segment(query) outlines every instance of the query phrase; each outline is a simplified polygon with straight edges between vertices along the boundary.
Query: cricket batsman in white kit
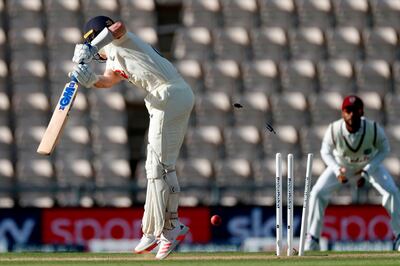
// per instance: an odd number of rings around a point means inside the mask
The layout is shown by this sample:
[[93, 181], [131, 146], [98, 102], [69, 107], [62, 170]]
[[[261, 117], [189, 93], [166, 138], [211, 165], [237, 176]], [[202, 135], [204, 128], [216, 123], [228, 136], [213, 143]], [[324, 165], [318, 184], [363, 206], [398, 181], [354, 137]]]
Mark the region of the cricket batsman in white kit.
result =
[[361, 99], [353, 94], [344, 98], [342, 105], [342, 118], [330, 124], [325, 134], [321, 149], [321, 156], [327, 167], [311, 190], [310, 199], [308, 223], [309, 232], [304, 250], [320, 250], [319, 241], [323, 224], [323, 220], [324, 212], [329, 202], [331, 194], [349, 181], [356, 181], [357, 186], [362, 186], [365, 182], [369, 182], [382, 196], [382, 204], [391, 216], [391, 226], [396, 237], [394, 244], [394, 250], [400, 250], [400, 198], [399, 191], [392, 177], [381, 163], [390, 151], [389, 143], [382, 128], [375, 122], [363, 117], [363, 103]]
[[[127, 32], [123, 22], [115, 22], [106, 16], [97, 16], [88, 21], [84, 29], [85, 44], [76, 44], [73, 60], [77, 65], [71, 73], [78, 81], [82, 85], [89, 88], [108, 88], [124, 80], [128, 81], [138, 87], [148, 91], [144, 100], [150, 116], [146, 164], [146, 174], [148, 181], [146, 199], [142, 224], [143, 236], [135, 249], [136, 254], [149, 252], [159, 245], [159, 249], [156, 258], [163, 259], [182, 241], [190, 229], [178, 220], [178, 205], [180, 188], [175, 170], [175, 165], [186, 131], [191, 111], [194, 105], [194, 96], [191, 88], [181, 77], [173, 65], [151, 46], [144, 42], [133, 33]], [[96, 75], [88, 63], [97, 58], [106, 59], [106, 69], [103, 75]]]

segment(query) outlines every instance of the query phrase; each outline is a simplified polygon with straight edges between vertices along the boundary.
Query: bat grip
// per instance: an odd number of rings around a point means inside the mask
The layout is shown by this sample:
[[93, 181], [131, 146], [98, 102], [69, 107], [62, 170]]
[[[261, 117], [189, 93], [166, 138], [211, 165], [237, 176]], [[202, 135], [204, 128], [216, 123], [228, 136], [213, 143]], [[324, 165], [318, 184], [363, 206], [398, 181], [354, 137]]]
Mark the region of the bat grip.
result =
[[83, 43], [90, 48], [89, 49], [93, 48], [92, 47], [92, 45], [88, 42]]

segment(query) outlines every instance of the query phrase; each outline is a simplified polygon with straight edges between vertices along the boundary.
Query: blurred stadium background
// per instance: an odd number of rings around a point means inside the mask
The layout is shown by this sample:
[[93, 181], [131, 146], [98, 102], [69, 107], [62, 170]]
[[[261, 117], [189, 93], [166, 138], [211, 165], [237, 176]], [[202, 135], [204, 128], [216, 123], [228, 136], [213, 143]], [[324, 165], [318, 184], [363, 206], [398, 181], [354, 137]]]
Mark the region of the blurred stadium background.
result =
[[[221, 229], [226, 235], [208, 226], [209, 213], [227, 213], [223, 218], [229, 220], [233, 214], [248, 218], [252, 228], [247, 236], [273, 235], [273, 230], [264, 224], [264, 220], [274, 221], [274, 162], [276, 152], [295, 154], [295, 204], [302, 205], [306, 154], [311, 151], [315, 154], [313, 174], [314, 181], [324, 168], [319, 152], [324, 131], [329, 123], [339, 118], [341, 102], [344, 95], [356, 93], [364, 100], [366, 116], [383, 124], [393, 150], [384, 163], [400, 186], [400, 67], [399, 54], [400, 0], [12, 0], [0, 0], [0, 208], [0, 227], [10, 218], [21, 231], [29, 216], [39, 227], [36, 238], [32, 234], [24, 244], [35, 238], [34, 244], [74, 243], [43, 235], [50, 225], [46, 219], [62, 213], [78, 217], [93, 212], [91, 218], [120, 212], [112, 207], [120, 207], [121, 213], [130, 210], [138, 223], [134, 237], [139, 238], [141, 213], [145, 195], [144, 151], [148, 117], [143, 101], [144, 94], [123, 84], [110, 90], [80, 90], [61, 141], [54, 155], [48, 158], [36, 155], [36, 149], [71, 69], [74, 44], [81, 42], [83, 24], [92, 16], [105, 15], [125, 21], [129, 29], [160, 50], [177, 68], [191, 85], [196, 95], [196, 103], [177, 167], [182, 188], [181, 205], [192, 219], [203, 213], [207, 217], [199, 227], [207, 228], [209, 237], [201, 243], [243, 244], [244, 238], [228, 235], [229, 227]], [[358, 190], [353, 186], [345, 186], [331, 201], [337, 204], [381, 204], [380, 196], [368, 187]], [[17, 241], [3, 232], [3, 250], [12, 249]], [[385, 229], [380, 237], [387, 240], [393, 237]], [[96, 69], [100, 74], [105, 64], [95, 64]], [[245, 108], [235, 109], [233, 103], [241, 103]], [[267, 129], [267, 124], [273, 125], [276, 135]], [[380, 215], [382, 210], [375, 206], [370, 208]], [[254, 216], [264, 225], [254, 225]], [[348, 210], [355, 213], [356, 205], [351, 205]], [[368, 240], [367, 236], [355, 239]]]

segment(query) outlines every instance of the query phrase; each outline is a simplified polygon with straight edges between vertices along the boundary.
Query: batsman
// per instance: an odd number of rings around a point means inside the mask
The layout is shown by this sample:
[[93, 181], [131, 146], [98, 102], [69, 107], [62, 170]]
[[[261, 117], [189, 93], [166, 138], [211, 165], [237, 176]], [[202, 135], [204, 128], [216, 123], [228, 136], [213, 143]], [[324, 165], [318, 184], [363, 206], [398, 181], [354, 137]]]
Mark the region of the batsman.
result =
[[323, 223], [324, 211], [328, 204], [331, 194], [345, 185], [352, 183], [360, 187], [368, 182], [382, 195], [382, 204], [391, 216], [391, 226], [396, 237], [393, 245], [395, 250], [400, 250], [400, 196], [399, 191], [392, 177], [381, 163], [390, 151], [389, 143], [382, 128], [375, 122], [364, 117], [363, 101], [357, 95], [350, 95], [344, 98], [342, 105], [342, 118], [330, 124], [325, 134], [321, 149], [321, 156], [327, 167], [321, 175], [312, 189], [310, 197], [308, 224], [309, 232], [305, 247], [305, 250], [320, 250], [319, 241]]
[[[135, 253], [147, 253], [159, 245], [159, 249], [156, 255], [157, 259], [165, 259], [183, 239], [190, 229], [180, 222], [178, 216], [178, 205], [180, 189], [175, 169], [176, 162], [187, 128], [188, 122], [194, 103], [194, 96], [191, 88], [181, 77], [173, 65], [151, 46], [143, 41], [135, 34], [127, 31], [123, 22], [114, 22], [110, 17], [98, 16], [89, 20], [84, 27], [84, 44], [76, 44], [73, 60], [77, 64], [71, 73], [78, 81], [82, 85], [89, 88], [109, 88], [118, 83], [125, 80], [146, 91], [145, 104], [150, 117], [148, 133], [147, 155], [145, 168], [148, 181], [142, 226], [143, 236], [135, 249]], [[101, 75], [95, 74], [89, 64], [94, 59], [101, 59], [106, 60], [106, 71]]]

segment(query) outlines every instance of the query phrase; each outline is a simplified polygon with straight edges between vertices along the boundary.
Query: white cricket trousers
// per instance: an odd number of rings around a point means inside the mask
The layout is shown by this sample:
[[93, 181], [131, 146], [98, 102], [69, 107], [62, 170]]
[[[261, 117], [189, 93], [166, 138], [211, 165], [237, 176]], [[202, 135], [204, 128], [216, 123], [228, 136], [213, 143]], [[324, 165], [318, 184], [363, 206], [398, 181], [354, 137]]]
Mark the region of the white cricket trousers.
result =
[[[340, 184], [333, 170], [330, 167], [326, 168], [313, 187], [310, 194], [309, 216], [308, 218], [309, 232], [312, 236], [320, 238], [323, 225], [323, 219], [324, 213], [332, 193], [340, 188], [340, 187], [348, 184]], [[376, 170], [370, 174], [366, 181], [371, 183], [371, 185], [382, 195], [382, 204], [385, 208], [391, 217], [391, 226], [396, 236], [400, 233], [400, 198], [399, 191], [392, 177], [384, 167], [381, 165], [376, 168]], [[349, 177], [350, 182], [351, 180], [358, 177]]]
[[178, 219], [178, 206], [180, 189], [178, 179], [176, 175], [175, 166], [184, 137], [187, 130], [188, 122], [192, 110], [194, 105], [194, 96], [192, 90], [183, 79], [179, 79], [163, 85], [148, 94], [145, 99], [146, 106], [150, 116], [150, 120], [148, 132], [148, 139], [146, 165], [146, 175], [148, 180], [145, 207], [142, 223], [142, 230], [144, 234], [149, 235], [159, 236], [164, 228], [168, 229], [176, 226]]

